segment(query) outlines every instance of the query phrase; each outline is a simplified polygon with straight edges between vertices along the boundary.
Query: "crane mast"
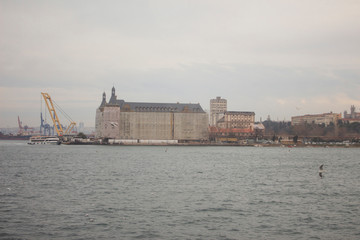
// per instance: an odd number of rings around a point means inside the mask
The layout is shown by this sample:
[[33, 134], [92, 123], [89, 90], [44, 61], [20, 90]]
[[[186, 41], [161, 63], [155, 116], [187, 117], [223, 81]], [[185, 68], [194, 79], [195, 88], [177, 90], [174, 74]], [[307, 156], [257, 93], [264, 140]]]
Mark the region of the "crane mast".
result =
[[65, 134], [69, 134], [76, 124], [75, 122], [71, 122], [70, 124], [65, 131], [65, 133], [60, 122], [57, 114], [52, 100], [49, 94], [41, 92], [42, 95], [44, 99], [49, 112], [54, 125], [56, 131], [58, 135], [58, 136], [62, 136]]

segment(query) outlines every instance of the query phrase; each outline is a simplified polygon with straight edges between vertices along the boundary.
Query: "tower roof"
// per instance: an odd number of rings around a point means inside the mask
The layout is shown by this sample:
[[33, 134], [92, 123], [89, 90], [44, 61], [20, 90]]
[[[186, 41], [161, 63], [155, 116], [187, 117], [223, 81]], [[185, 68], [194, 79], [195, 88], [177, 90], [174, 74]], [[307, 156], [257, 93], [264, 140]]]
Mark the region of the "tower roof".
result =
[[107, 93], [103, 92], [102, 103], [101, 101], [100, 107], [104, 107], [106, 104], [106, 94]]

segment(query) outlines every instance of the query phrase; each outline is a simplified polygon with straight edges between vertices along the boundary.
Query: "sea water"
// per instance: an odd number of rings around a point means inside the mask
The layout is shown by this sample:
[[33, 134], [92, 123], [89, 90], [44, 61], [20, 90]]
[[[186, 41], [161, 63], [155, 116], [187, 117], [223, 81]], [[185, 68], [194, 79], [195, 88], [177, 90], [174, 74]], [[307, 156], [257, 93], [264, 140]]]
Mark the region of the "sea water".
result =
[[[360, 239], [360, 148], [316, 148], [244, 147], [122, 146], [39, 145], [31, 146], [22, 141], [0, 141], [0, 239], [272, 239]], [[321, 179], [319, 175], [319, 167], [323, 163], [325, 171]]]

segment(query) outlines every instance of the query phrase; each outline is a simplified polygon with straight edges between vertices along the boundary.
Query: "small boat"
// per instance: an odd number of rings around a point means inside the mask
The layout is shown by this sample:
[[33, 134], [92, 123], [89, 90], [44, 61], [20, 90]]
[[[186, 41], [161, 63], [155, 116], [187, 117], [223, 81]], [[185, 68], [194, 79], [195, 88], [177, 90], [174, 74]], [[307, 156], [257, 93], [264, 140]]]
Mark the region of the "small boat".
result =
[[30, 138], [28, 144], [32, 145], [41, 144], [47, 144], [60, 145], [61, 143], [60, 139], [58, 137], [52, 136], [34, 136]]

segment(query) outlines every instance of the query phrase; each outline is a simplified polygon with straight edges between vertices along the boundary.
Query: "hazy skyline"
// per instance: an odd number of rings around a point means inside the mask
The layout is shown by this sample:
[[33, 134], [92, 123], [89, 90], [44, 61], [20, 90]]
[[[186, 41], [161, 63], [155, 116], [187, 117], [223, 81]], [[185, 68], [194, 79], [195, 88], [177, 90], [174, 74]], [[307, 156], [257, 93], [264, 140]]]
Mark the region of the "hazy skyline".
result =
[[77, 123], [84, 122], [87, 127], [94, 126], [96, 109], [101, 104], [102, 92], [106, 92], [108, 101], [114, 85], [118, 99], [135, 102], [167, 102], [200, 103], [205, 110], [209, 110], [209, 100], [220, 96], [228, 100], [228, 111], [255, 111], [257, 121], [270, 115], [273, 120], [290, 120], [291, 116], [329, 112], [341, 113], [354, 105], [360, 110], [360, 1], [351, 0], [337, 1], [279, 1], [210, 1], [206, 0], [190, 1], [136, 1], [34, 1], [0, 0], [0, 127], [17, 127], [17, 115], [28, 126], [40, 126], [41, 92], [47, 92]]

